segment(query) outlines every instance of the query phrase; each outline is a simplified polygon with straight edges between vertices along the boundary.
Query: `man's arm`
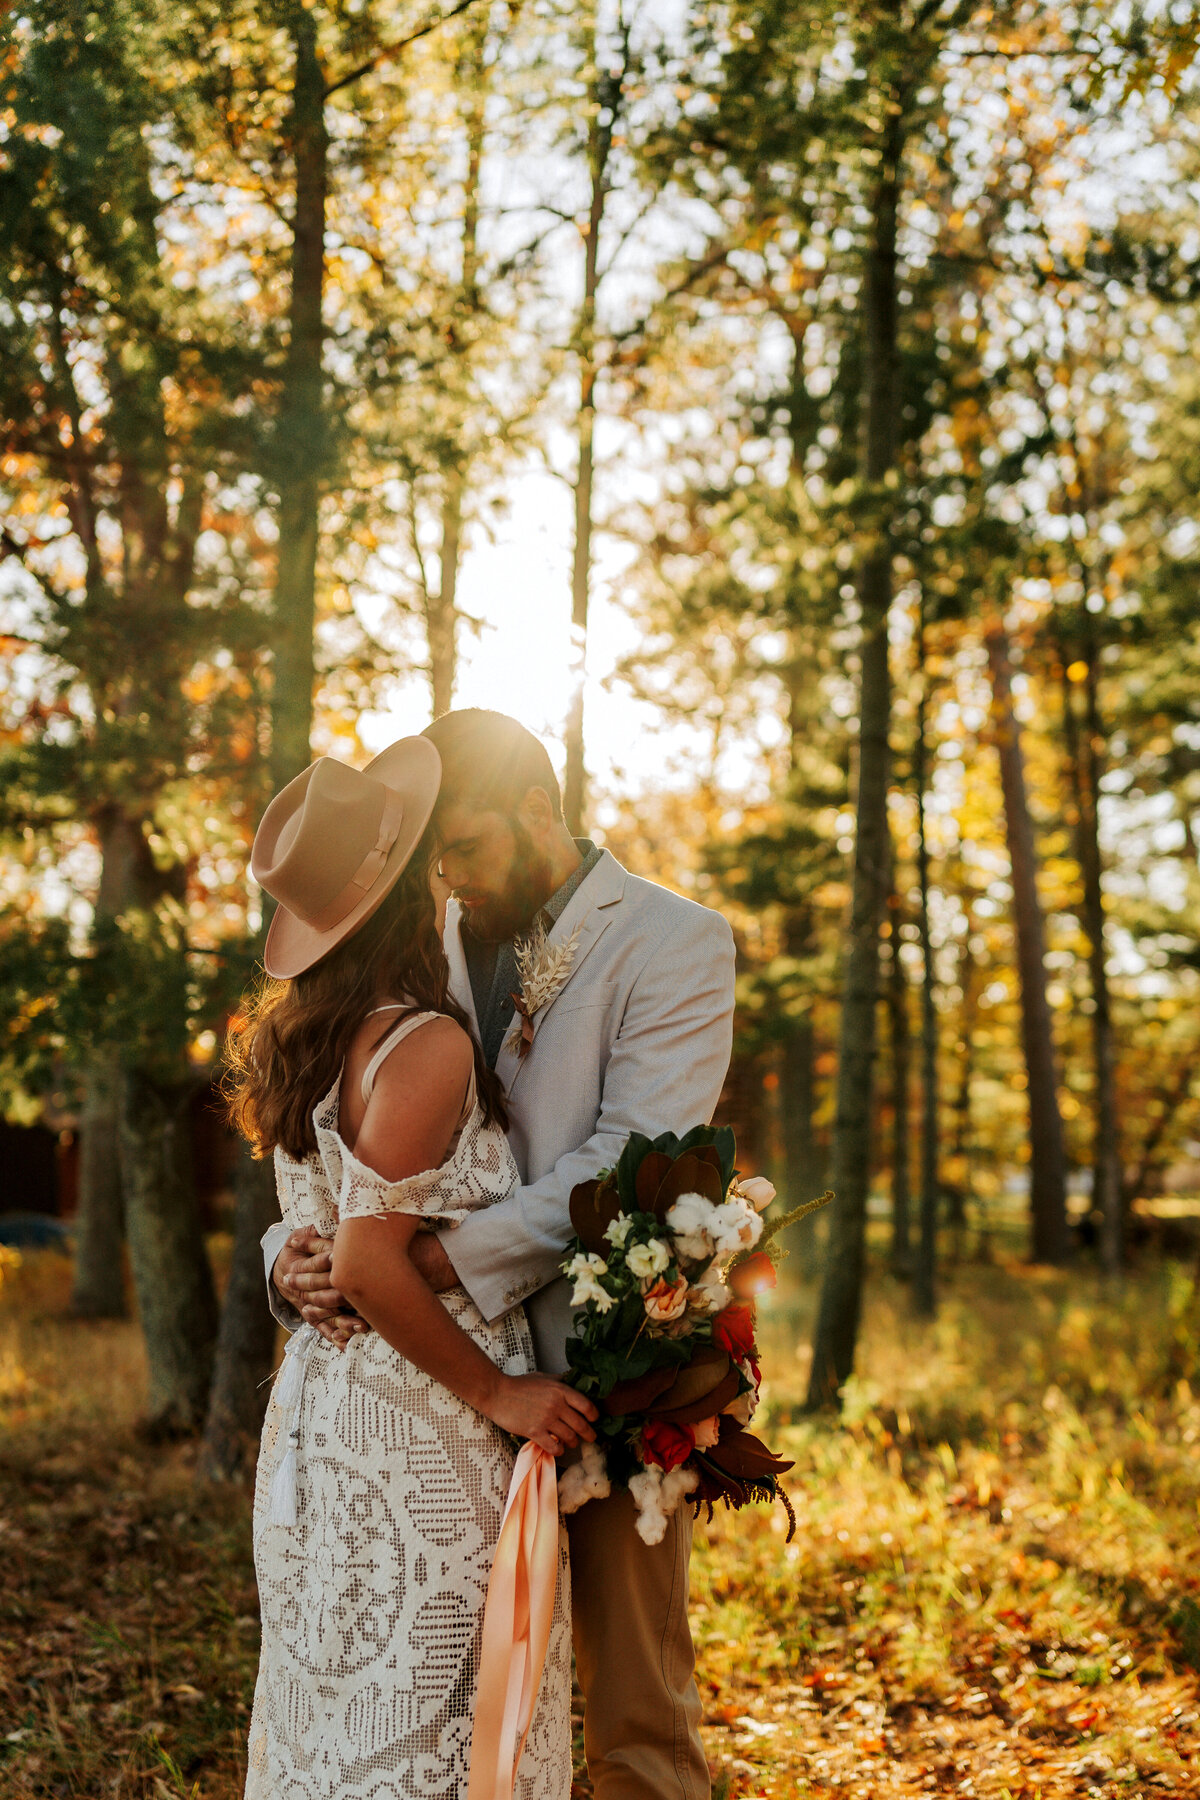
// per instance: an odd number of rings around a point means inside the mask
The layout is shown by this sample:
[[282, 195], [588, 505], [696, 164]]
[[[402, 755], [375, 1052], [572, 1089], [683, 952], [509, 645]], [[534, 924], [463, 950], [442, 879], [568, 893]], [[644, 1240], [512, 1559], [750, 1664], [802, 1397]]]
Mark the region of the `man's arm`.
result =
[[600, 1113], [594, 1133], [538, 1181], [517, 1189], [506, 1199], [473, 1214], [440, 1238], [440, 1245], [480, 1312], [489, 1322], [559, 1276], [561, 1257], [572, 1233], [568, 1209], [571, 1189], [615, 1162], [631, 1132], [683, 1131], [712, 1118], [731, 1058], [734, 993], [734, 945], [728, 925], [717, 913], [700, 910], [670, 919], [669, 933], [654, 949], [634, 985], [605, 1075]]
[[[305, 1322], [313, 1324], [322, 1335], [342, 1349], [355, 1333], [369, 1329], [364, 1319], [346, 1311], [345, 1299], [333, 1286], [331, 1272], [333, 1243], [309, 1227], [294, 1229], [281, 1222], [269, 1228], [262, 1239], [269, 1304], [274, 1317], [291, 1332]], [[454, 1285], [456, 1280], [452, 1273], [446, 1285]]]
[[278, 1322], [290, 1332], [296, 1330], [303, 1321], [297, 1308], [286, 1297], [278, 1281], [285, 1277], [286, 1267], [282, 1264], [277, 1278], [276, 1265], [281, 1253], [289, 1244], [292, 1229], [285, 1222], [279, 1221], [269, 1227], [261, 1240], [270, 1310]]

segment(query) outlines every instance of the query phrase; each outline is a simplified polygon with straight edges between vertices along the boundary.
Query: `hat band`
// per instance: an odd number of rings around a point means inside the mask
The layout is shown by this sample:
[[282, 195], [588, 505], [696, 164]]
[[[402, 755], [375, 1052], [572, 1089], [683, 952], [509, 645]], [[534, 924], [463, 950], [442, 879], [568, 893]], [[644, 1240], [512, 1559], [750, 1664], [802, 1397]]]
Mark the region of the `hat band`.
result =
[[404, 808], [402, 796], [394, 790], [385, 788], [385, 799], [375, 844], [363, 859], [352, 877], [334, 899], [318, 911], [305, 913], [305, 922], [319, 930], [329, 930], [339, 924], [373, 886], [385, 869], [388, 855], [396, 840], [403, 820]]

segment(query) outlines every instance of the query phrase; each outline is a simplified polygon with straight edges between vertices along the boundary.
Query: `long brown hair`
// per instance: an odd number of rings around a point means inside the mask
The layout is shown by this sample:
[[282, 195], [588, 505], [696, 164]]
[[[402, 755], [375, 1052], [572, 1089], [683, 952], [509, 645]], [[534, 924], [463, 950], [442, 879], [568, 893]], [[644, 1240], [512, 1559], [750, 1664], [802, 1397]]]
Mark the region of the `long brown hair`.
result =
[[[260, 1158], [278, 1146], [297, 1161], [317, 1149], [312, 1113], [338, 1076], [355, 1035], [377, 997], [387, 994], [411, 1002], [410, 1011], [434, 1011], [449, 1016], [470, 1032], [466, 1015], [449, 994], [449, 969], [436, 928], [436, 907], [429, 880], [435, 842], [428, 832], [382, 904], [356, 931], [312, 967], [286, 982], [264, 977], [230, 1027], [226, 1045], [226, 1073], [222, 1084], [230, 1120]], [[507, 1127], [502, 1087], [473, 1039], [476, 1085], [488, 1122]], [[397, 1015], [390, 1016], [380, 1032], [379, 1042], [396, 1025]]]

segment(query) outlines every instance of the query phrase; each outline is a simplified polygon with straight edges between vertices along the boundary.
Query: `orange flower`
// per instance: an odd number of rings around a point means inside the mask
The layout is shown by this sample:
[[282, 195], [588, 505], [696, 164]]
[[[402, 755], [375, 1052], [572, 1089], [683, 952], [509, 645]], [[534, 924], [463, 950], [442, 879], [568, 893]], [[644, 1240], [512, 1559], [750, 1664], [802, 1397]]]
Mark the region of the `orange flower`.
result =
[[687, 1280], [682, 1276], [674, 1283], [669, 1283], [662, 1277], [644, 1293], [643, 1300], [647, 1316], [654, 1323], [668, 1323], [679, 1318], [686, 1309], [689, 1287]]

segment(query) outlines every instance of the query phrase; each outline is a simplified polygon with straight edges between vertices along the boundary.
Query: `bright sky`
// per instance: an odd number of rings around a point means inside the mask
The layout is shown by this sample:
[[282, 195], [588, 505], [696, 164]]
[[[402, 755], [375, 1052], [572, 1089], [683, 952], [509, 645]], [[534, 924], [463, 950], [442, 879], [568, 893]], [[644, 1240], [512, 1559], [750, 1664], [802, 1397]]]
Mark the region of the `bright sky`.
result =
[[[572, 496], [565, 483], [544, 471], [527, 471], [513, 480], [506, 513], [493, 528], [493, 542], [478, 536], [464, 557], [459, 580], [459, 599], [465, 611], [485, 621], [481, 633], [462, 629], [456, 706], [486, 705], [513, 715], [544, 739], [560, 771], [563, 763], [562, 735], [569, 699]], [[619, 659], [638, 646], [639, 632], [620, 602], [620, 585], [627, 558], [623, 550], [598, 533], [595, 542], [584, 719], [589, 777], [607, 791], [637, 789], [663, 780], [667, 762], [683, 755], [686, 732], [662, 730], [661, 716], [611, 677]], [[431, 708], [425, 677], [417, 675], [398, 680], [391, 704], [363, 717], [359, 734], [373, 752], [430, 722]]]

